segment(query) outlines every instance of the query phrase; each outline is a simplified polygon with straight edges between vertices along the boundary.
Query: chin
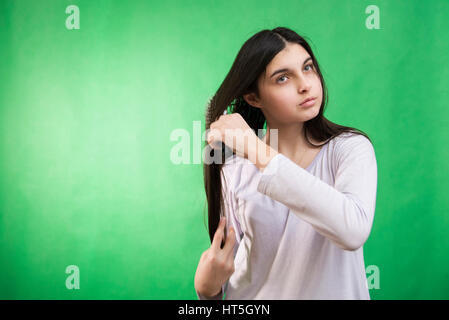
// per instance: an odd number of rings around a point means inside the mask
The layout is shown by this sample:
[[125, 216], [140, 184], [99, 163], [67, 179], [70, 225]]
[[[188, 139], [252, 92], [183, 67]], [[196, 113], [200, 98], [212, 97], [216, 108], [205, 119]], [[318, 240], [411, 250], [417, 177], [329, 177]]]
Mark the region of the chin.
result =
[[305, 117], [304, 122], [312, 119], [318, 116], [320, 109], [320, 105], [315, 105], [307, 110], [303, 110], [303, 113]]

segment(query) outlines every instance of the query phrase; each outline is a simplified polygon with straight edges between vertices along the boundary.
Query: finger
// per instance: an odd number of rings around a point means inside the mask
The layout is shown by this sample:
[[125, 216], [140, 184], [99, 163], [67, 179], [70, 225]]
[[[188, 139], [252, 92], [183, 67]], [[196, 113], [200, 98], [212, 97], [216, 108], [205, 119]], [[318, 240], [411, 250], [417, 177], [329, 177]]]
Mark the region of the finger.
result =
[[204, 261], [206, 258], [208, 254], [209, 249], [208, 249], [206, 250], [202, 253], [202, 254], [200, 258], [200, 262]]
[[227, 233], [226, 242], [223, 249], [225, 254], [227, 257], [231, 254], [233, 253], [233, 249], [236, 241], [236, 237], [234, 227], [231, 226], [229, 229], [229, 232]]
[[224, 234], [224, 230], [225, 220], [224, 216], [220, 221], [216, 231], [215, 232], [213, 240], [211, 246], [215, 251], [218, 251], [222, 248], [220, 248], [221, 244]]
[[208, 144], [210, 144], [213, 148], [214, 144], [217, 144], [217, 141], [221, 141], [221, 131], [215, 128], [213, 129], [211, 129], [208, 134], [207, 139]]

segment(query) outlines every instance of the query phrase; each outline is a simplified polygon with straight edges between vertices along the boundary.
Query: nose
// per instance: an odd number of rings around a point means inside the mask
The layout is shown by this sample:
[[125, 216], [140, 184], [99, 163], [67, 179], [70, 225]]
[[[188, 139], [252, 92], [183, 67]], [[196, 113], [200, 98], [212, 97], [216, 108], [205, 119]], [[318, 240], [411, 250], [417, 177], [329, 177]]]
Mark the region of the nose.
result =
[[298, 92], [300, 93], [304, 93], [308, 91], [310, 91], [311, 87], [311, 82], [303, 76], [302, 76], [299, 81], [298, 88]]

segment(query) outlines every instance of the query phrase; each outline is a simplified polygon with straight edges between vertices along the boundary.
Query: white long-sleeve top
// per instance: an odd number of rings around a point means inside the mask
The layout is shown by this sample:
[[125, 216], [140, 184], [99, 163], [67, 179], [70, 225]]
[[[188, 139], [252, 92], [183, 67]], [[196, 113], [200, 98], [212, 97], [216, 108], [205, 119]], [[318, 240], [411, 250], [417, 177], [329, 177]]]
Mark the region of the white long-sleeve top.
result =
[[197, 292], [198, 299], [222, 299], [225, 292], [225, 300], [238, 299], [370, 299], [366, 278], [363, 251], [363, 246], [370, 233], [374, 217], [377, 188], [377, 164], [373, 146], [367, 138], [359, 134], [343, 133], [331, 140], [323, 146], [310, 165], [305, 170], [282, 154], [276, 155], [262, 171], [247, 159], [234, 155], [226, 160], [222, 168], [222, 181], [228, 231], [231, 224], [236, 232], [236, 243], [234, 249], [235, 272], [222, 287], [222, 291], [216, 297], [205, 297]]

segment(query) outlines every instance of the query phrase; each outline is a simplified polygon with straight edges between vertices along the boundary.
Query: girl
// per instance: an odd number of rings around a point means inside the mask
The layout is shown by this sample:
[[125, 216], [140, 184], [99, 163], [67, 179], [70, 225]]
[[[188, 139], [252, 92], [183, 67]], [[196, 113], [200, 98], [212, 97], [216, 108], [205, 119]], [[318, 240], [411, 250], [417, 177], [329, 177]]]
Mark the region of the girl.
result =
[[[335, 124], [323, 116], [327, 98], [326, 88], [317, 60], [305, 39], [290, 29], [280, 27], [272, 30], [263, 30], [251, 37], [241, 48], [229, 73], [209, 104], [206, 117], [206, 130], [210, 129], [208, 136], [208, 145], [221, 144], [233, 150], [229, 158], [224, 151], [220, 155], [223, 162], [204, 164], [205, 186], [208, 204], [208, 219], [211, 247], [202, 254], [195, 276], [195, 288], [199, 299], [257, 299], [370, 299], [366, 281], [363, 246], [370, 233], [374, 217], [377, 187], [377, 164], [373, 146], [368, 136], [360, 130]], [[254, 131], [265, 126], [268, 131], [261, 140]]]

